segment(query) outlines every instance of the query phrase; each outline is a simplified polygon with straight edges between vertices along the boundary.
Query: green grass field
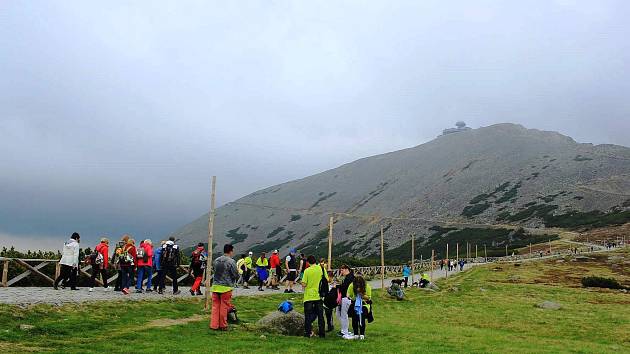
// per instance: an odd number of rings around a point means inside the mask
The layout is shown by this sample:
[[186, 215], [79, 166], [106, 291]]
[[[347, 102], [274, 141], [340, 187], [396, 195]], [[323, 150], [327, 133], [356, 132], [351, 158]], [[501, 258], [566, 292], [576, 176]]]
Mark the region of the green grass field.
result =
[[[266, 313], [274, 310], [285, 295], [235, 298], [243, 325], [233, 326], [228, 333], [209, 331], [207, 316], [202, 320], [162, 327], [148, 327], [149, 323], [157, 319], [182, 319], [203, 315], [201, 299], [187, 299], [159, 302], [113, 302], [59, 307], [40, 306], [24, 309], [4, 305], [0, 307], [0, 352], [48, 351], [64, 353], [115, 352], [232, 353], [315, 353], [348, 352], [392, 353], [399, 352], [506, 353], [611, 353], [630, 352], [630, 295], [617, 291], [580, 288], [579, 280], [584, 273], [613, 276], [628, 286], [628, 276], [623, 268], [610, 267], [608, 256], [604, 255], [587, 262], [555, 261], [525, 263], [518, 267], [511, 264], [496, 264], [480, 267], [439, 282], [442, 291], [428, 292], [416, 289], [408, 291], [408, 299], [400, 302], [386, 298], [377, 292], [374, 311], [375, 322], [367, 326], [366, 341], [345, 341], [332, 335], [323, 340], [283, 336], [260, 332], [253, 324]], [[556, 301], [563, 306], [560, 310], [540, 310], [534, 305], [546, 300]], [[617, 262], [628, 262], [630, 254], [617, 252]], [[19, 329], [22, 324], [34, 325], [30, 330]], [[301, 312], [300, 297], [294, 299]]]

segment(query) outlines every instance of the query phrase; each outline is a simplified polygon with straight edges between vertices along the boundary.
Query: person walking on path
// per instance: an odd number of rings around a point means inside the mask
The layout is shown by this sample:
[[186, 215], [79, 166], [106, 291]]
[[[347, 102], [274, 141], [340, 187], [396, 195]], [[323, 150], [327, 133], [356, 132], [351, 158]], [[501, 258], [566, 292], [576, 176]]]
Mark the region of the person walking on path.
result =
[[268, 260], [265, 256], [265, 252], [262, 252], [260, 257], [257, 259], [256, 264], [256, 269], [259, 283], [258, 290], [260, 291], [264, 291], [263, 287], [268, 278], [268, 270], [269, 264]]
[[404, 288], [407, 288], [408, 286], [408, 280], [410, 276], [411, 272], [411, 270], [409, 266], [405, 264], [402, 269], [403, 276], [404, 280]]
[[245, 254], [241, 254], [241, 258], [236, 262], [237, 270], [239, 274], [239, 278], [236, 284], [236, 288], [240, 285], [244, 285], [244, 276], [246, 268], [245, 262], [245, 258], [248, 256]]
[[298, 261], [296, 255], [296, 248], [291, 248], [289, 254], [285, 260], [285, 266], [287, 270], [286, 286], [285, 287], [284, 293], [294, 293], [293, 287], [296, 279], [297, 279]]
[[154, 249], [153, 258], [153, 266], [157, 274], [157, 280], [153, 284], [153, 290], [159, 292], [157, 293], [162, 294], [164, 289], [164, 273], [163, 268], [161, 265], [161, 257], [163, 249], [162, 248], [166, 241], [162, 240], [159, 247]]
[[108, 289], [107, 271], [109, 263], [109, 252], [108, 254], [109, 246], [109, 240], [106, 238], [101, 238], [100, 242], [95, 248], [95, 252], [100, 255], [96, 259], [101, 259], [100, 263], [95, 260], [92, 264], [92, 274], [90, 280], [90, 286], [89, 290], [91, 293], [94, 289], [96, 281], [96, 277], [100, 274], [103, 281], [103, 288]]
[[253, 261], [252, 257], [254, 253], [250, 251], [245, 259], [244, 264], [245, 262], [246, 269], [244, 269], [243, 280], [243, 286], [245, 289], [249, 289], [248, 283], [251, 277], [253, 268]]
[[60, 281], [69, 278], [69, 285], [72, 290], [78, 290], [77, 285], [77, 274], [79, 263], [79, 249], [80, 235], [76, 232], [72, 234], [70, 239], [64, 243], [62, 257], [59, 263], [61, 267], [60, 274], [55, 281], [53, 285], [54, 289], [57, 290]]
[[271, 273], [270, 279], [272, 290], [279, 290], [278, 285], [282, 275], [281, 262], [278, 254], [278, 250], [274, 250], [269, 260]]
[[207, 253], [204, 248], [204, 243], [198, 243], [197, 248], [192, 252], [191, 257], [191, 261], [189, 269], [189, 275], [192, 271], [194, 277], [194, 281], [192, 286], [190, 290], [191, 295], [203, 295], [200, 289], [202, 281], [203, 274], [206, 267], [207, 257]]
[[459, 262], [460, 271], [463, 271], [465, 263], [465, 262], [462, 258]]
[[121, 292], [126, 295], [129, 294], [129, 287], [133, 279], [133, 271], [136, 266], [137, 262], [137, 252], [134, 239], [129, 239], [125, 245], [122, 250], [120, 265], [122, 272], [122, 281], [121, 285], [122, 287]]
[[162, 246], [161, 264], [164, 271], [164, 276], [168, 275], [171, 277], [173, 284], [173, 295], [177, 295], [181, 293], [178, 289], [177, 270], [180, 264], [180, 257], [179, 246], [175, 242], [175, 238], [171, 236], [167, 242]]
[[[311, 266], [305, 270], [302, 280], [302, 285], [304, 289], [304, 294], [303, 298], [304, 304], [305, 326], [305, 337], [310, 337], [314, 336], [312, 329], [312, 323], [316, 318], [318, 322], [318, 333], [320, 338], [325, 338], [325, 324], [323, 310], [322, 294], [320, 290], [322, 287], [322, 279], [328, 280], [325, 269], [317, 263], [315, 256], [309, 255], [307, 259]], [[325, 291], [327, 291], [327, 285]]]
[[136, 289], [137, 293], [143, 293], [143, 286], [142, 286], [145, 274], [147, 277], [146, 292], [152, 292], [153, 261], [153, 248], [152, 241], [149, 239], [143, 241], [138, 249], [137, 253], [138, 263], [138, 267]]
[[348, 287], [348, 297], [352, 298], [353, 309], [351, 310], [353, 315], [352, 322], [354, 334], [352, 337], [348, 336], [344, 337], [344, 339], [358, 339], [362, 340], [365, 339], [366, 321], [371, 314], [372, 298], [372, 287], [366, 282], [362, 276], [358, 275], [355, 278], [353, 283]]
[[232, 307], [231, 300], [233, 287], [238, 279], [238, 272], [236, 267], [236, 263], [232, 258], [234, 251], [234, 247], [230, 244], [226, 244], [223, 249], [224, 255], [217, 258], [213, 264], [214, 273], [213, 278], [213, 284], [211, 288], [212, 292], [212, 304], [210, 328], [214, 330], [228, 330], [228, 325], [227, 320], [228, 312]]
[[354, 273], [348, 265], [344, 264], [340, 268], [340, 274], [345, 277], [342, 282], [338, 287], [341, 296], [341, 300], [340, 304], [337, 308], [337, 317], [340, 323], [341, 327], [339, 334], [340, 336], [344, 336], [351, 335], [349, 328], [349, 321], [348, 312], [351, 305], [351, 300], [347, 297], [347, 292], [349, 285], [353, 283], [354, 279]]
[[128, 234], [124, 234], [121, 238], [121, 240], [117, 242], [114, 252], [112, 260], [114, 267], [117, 272], [118, 276], [115, 283], [114, 291], [121, 291], [122, 287], [122, 279], [123, 277], [121, 265], [121, 256], [123, 252], [123, 248], [126, 246], [128, 241], [130, 237]]

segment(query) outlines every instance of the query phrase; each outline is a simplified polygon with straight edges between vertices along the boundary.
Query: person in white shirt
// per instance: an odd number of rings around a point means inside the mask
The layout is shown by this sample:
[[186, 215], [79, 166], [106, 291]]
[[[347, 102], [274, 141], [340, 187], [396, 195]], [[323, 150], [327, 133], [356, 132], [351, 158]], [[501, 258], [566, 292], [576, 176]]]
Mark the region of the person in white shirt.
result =
[[70, 239], [64, 243], [62, 257], [59, 263], [61, 264], [60, 274], [55, 281], [53, 286], [56, 291], [60, 281], [69, 278], [69, 284], [72, 290], [79, 290], [77, 287], [77, 276], [79, 264], [79, 249], [80, 235], [76, 232], [72, 234]]

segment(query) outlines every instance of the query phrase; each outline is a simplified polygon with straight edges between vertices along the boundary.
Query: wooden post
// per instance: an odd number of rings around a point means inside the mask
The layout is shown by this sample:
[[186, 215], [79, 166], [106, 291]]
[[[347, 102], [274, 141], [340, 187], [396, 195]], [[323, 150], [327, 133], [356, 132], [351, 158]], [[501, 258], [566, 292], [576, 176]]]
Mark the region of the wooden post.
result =
[[[415, 270], [414, 272], [415, 260], [415, 238], [413, 234], [411, 234], [411, 279], [412, 285], [414, 282], [414, 276]], [[421, 267], [422, 265], [422, 260], [421, 262]]]
[[475, 246], [475, 258], [478, 258], [478, 248], [476, 243]]
[[508, 247], [507, 242], [505, 246], [506, 258], [508, 255]]
[[384, 290], [384, 273], [385, 269], [384, 260], [384, 232], [383, 227], [381, 224], [380, 234], [381, 254], [381, 289]]
[[436, 251], [432, 250], [431, 257], [431, 271], [430, 276], [431, 282], [433, 279], [433, 272], [435, 264], [434, 265], [435, 252]]
[[2, 279], [2, 286], [4, 287], [8, 287], [8, 276], [9, 264], [9, 260], [7, 259], [8, 260], [4, 260], [3, 264]]
[[215, 215], [215, 207], [216, 185], [216, 176], [212, 176], [211, 197], [211, 205], [208, 222], [208, 246], [207, 269], [205, 283], [206, 283], [205, 296], [205, 304], [204, 308], [207, 312], [209, 309], [210, 295], [211, 291], [210, 286], [212, 274], [212, 267], [213, 245], [213, 231]]
[[549, 239], [548, 243], [549, 241], [549, 254], [551, 255], [552, 253], [551, 240]]
[[328, 246], [328, 270], [332, 270], [332, 253], [333, 235], [334, 215], [335, 214], [332, 214], [329, 219], [329, 225]]
[[446, 247], [446, 259], [448, 263], [446, 265], [446, 269], [445, 278], [448, 278], [448, 269], [450, 264], [450, 260], [448, 259], [449, 255], [449, 246], [447, 242]]
[[484, 243], [484, 253], [485, 255], [484, 262], [487, 263], [487, 247]]
[[55, 269], [55, 281], [60, 275], [60, 263], [58, 262], [56, 262]]
[[529, 250], [530, 256], [531, 258], [532, 250], [532, 245], [530, 242], [529, 246]]
[[454, 261], [458, 261], [459, 259], [459, 243], [456, 243], [456, 260]]

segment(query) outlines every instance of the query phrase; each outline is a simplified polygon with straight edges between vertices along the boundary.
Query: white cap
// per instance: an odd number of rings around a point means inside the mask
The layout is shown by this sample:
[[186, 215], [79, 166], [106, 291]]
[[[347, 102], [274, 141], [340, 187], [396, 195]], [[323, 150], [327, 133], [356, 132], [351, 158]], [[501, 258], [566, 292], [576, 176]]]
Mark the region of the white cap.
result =
[[253, 255], [253, 252], [251, 251], [250, 250], [248, 254], [250, 255]]
[[278, 253], [278, 250], [274, 250], [273, 253]]

